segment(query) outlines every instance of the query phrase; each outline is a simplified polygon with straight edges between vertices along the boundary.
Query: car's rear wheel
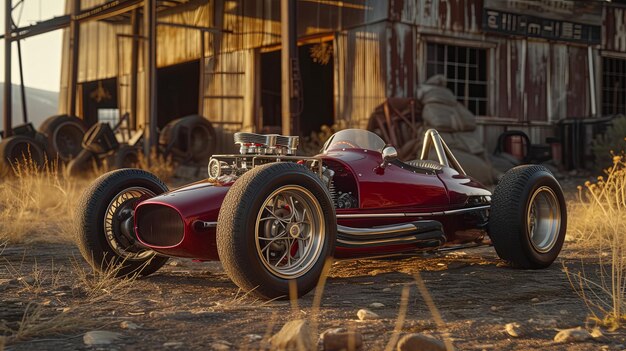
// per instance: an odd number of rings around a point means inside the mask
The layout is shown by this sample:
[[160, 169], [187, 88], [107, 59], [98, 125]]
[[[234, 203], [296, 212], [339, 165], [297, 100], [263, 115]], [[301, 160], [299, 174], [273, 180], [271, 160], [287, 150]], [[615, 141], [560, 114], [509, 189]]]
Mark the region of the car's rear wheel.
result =
[[84, 192], [79, 205], [77, 216], [76, 240], [82, 255], [93, 268], [100, 271], [111, 270], [116, 276], [147, 275], [156, 271], [167, 261], [167, 257], [157, 256], [155, 252], [140, 245], [135, 236], [134, 229], [134, 208], [139, 202], [167, 191], [167, 187], [154, 175], [146, 171], [135, 169], [123, 169], [104, 174], [100, 177]]
[[317, 176], [303, 166], [291, 163], [277, 163], [258, 167], [248, 172], [235, 182], [227, 194], [219, 214], [217, 232], [217, 245], [219, 255], [225, 269], [233, 281], [240, 287], [261, 297], [269, 299], [289, 296], [289, 282], [295, 282], [298, 296], [303, 295], [315, 287], [327, 258], [331, 257], [334, 251], [336, 224], [334, 208], [326, 189]]
[[505, 174], [494, 191], [489, 222], [489, 233], [499, 257], [507, 261], [515, 267], [536, 269], [548, 267], [556, 258], [560, 252], [564, 241], [567, 224], [567, 218], [566, 205], [561, 187], [549, 170], [542, 166], [534, 165], [514, 167]]

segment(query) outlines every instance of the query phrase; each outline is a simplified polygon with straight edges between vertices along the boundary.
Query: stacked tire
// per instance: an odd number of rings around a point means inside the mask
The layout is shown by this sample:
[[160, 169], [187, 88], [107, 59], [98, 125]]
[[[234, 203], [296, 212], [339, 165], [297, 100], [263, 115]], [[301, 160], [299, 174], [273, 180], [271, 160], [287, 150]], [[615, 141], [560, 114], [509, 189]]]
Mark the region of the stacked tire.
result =
[[13, 174], [15, 170], [17, 170], [19, 164], [23, 164], [30, 168], [41, 168], [45, 163], [46, 155], [41, 145], [35, 139], [25, 135], [15, 135], [2, 140], [0, 143], [0, 175], [5, 176]]
[[159, 140], [160, 150], [166, 157], [171, 156], [174, 161], [181, 164], [188, 163], [205, 163], [211, 155], [215, 152], [216, 146], [216, 133], [211, 123], [204, 117], [197, 115], [191, 115], [171, 121], [163, 128], [160, 134]]
[[58, 115], [47, 118], [39, 128], [40, 137], [37, 138], [44, 147], [48, 155], [52, 159], [58, 159], [63, 162], [66, 163], [78, 156], [82, 149], [81, 144], [87, 128], [82, 120], [76, 117], [67, 115]]

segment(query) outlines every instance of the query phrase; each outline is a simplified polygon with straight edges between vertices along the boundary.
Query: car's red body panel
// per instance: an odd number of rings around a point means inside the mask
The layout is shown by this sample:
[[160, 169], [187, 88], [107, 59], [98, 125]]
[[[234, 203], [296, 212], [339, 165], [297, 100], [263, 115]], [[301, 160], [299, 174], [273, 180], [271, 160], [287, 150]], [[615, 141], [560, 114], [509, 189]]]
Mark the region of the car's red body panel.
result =
[[[479, 183], [451, 168], [445, 167], [437, 171], [416, 172], [393, 163], [381, 169], [382, 156], [379, 152], [359, 149], [349, 149], [328, 152], [319, 156], [330, 167], [336, 171], [335, 182], [346, 189], [353, 190], [358, 198], [358, 208], [336, 209], [338, 225], [356, 228], [368, 228], [385, 225], [403, 223], [425, 219], [436, 220], [442, 223], [446, 237], [446, 245], [461, 244], [478, 240], [485, 234], [486, 210], [466, 212], [462, 209], [479, 206], [469, 200], [476, 198], [486, 198], [488, 202], [491, 193]], [[216, 233], [216, 224], [222, 202], [232, 184], [219, 184], [208, 180], [189, 185], [141, 202], [136, 209], [136, 217], [148, 204], [167, 206], [176, 210], [184, 221], [184, 233], [179, 244], [167, 247], [154, 246], [144, 241], [136, 230], [138, 238], [144, 245], [166, 255], [204, 260], [217, 260]], [[390, 254], [416, 250], [416, 245], [384, 245], [373, 247], [348, 247], [337, 244], [335, 256], [341, 258]], [[198, 222], [212, 224], [199, 227]]]

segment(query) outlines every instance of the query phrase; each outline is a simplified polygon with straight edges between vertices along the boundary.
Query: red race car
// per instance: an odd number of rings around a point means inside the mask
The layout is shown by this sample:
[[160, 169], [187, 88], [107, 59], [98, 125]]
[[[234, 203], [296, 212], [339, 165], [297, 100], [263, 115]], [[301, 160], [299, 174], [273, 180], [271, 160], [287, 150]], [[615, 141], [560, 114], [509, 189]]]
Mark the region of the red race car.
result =
[[[324, 265], [329, 258], [373, 257], [470, 247], [493, 244], [498, 255], [515, 267], [536, 269], [548, 267], [556, 258], [562, 247], [566, 231], [567, 213], [561, 186], [544, 166], [530, 165], [516, 167], [505, 174], [493, 193], [466, 174], [437, 131], [427, 130], [420, 160], [405, 162], [398, 160], [396, 150], [375, 134], [364, 130], [350, 129], [337, 132], [326, 143], [321, 153], [313, 157], [296, 156], [298, 137], [236, 133], [235, 138], [241, 154], [213, 156], [208, 163], [209, 178], [171, 191], [153, 174], [139, 169], [122, 169], [102, 175], [85, 191], [78, 219], [77, 243], [85, 259], [96, 269], [106, 269], [114, 265], [121, 265], [117, 275], [147, 275], [156, 271], [172, 256], [201, 260], [220, 260], [231, 279], [240, 287], [261, 297], [270, 299], [289, 295], [289, 282], [295, 280], [299, 296], [305, 294], [316, 286]], [[427, 159], [432, 154], [436, 161]]]

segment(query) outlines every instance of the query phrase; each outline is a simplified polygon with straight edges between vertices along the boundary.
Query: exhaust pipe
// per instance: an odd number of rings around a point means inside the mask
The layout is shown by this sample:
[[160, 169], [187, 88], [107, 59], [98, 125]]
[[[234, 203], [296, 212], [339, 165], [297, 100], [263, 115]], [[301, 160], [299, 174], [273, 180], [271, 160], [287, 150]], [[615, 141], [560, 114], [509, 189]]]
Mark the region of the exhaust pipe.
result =
[[418, 244], [419, 247], [437, 247], [441, 246], [447, 241], [441, 223], [433, 220], [425, 220], [407, 223], [367, 228], [356, 228], [338, 225], [337, 241], [341, 246], [350, 247], [367, 247], [391, 245], [406, 244]]

